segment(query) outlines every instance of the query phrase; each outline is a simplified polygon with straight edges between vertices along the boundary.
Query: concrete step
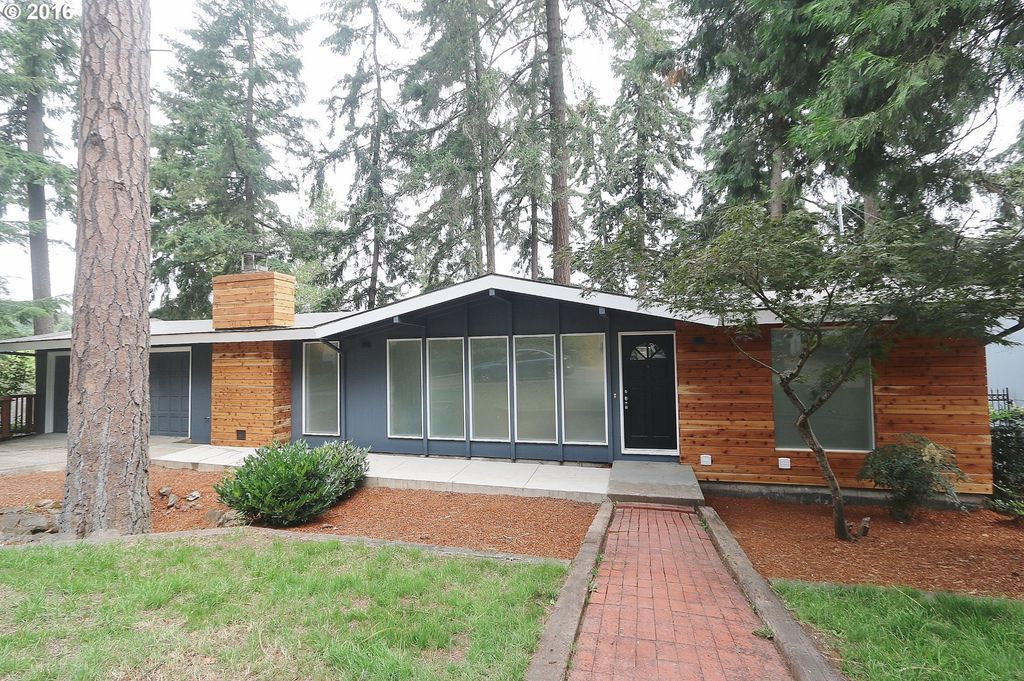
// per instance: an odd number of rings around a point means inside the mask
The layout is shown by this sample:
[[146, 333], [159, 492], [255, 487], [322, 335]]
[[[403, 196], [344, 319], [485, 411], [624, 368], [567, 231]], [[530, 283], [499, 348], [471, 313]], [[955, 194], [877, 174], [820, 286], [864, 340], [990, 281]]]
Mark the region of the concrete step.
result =
[[691, 467], [674, 462], [615, 461], [611, 469], [608, 486], [608, 497], [614, 502], [632, 502], [686, 506], [699, 506], [704, 504], [704, 498], [699, 485]]

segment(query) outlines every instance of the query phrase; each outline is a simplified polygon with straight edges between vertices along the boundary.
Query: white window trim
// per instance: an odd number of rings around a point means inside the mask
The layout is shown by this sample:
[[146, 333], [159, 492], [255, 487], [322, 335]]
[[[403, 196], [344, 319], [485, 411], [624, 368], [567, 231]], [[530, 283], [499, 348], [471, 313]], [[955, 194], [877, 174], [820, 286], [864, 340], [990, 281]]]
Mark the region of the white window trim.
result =
[[[676, 343], [676, 335], [674, 331], [625, 331], [618, 333], [618, 395], [620, 434], [620, 450], [622, 454], [631, 455], [649, 455], [679, 458], [679, 396], [678, 365]], [[675, 407], [675, 449], [654, 449], [626, 448], [625, 441], [625, 426], [623, 393], [624, 385], [623, 364], [622, 360], [623, 350], [623, 338], [629, 336], [653, 336], [656, 335], [666, 335], [672, 337], [672, 353], [670, 358], [673, 366]]]
[[560, 339], [559, 344], [559, 385], [562, 398], [560, 406], [560, 413], [564, 437], [565, 427], [564, 345], [560, 340], [569, 337], [595, 336], [603, 338], [604, 362], [602, 367], [604, 416], [605, 433], [603, 441], [579, 441], [563, 440], [562, 444], [569, 445], [608, 446], [609, 442], [608, 432], [609, 424], [608, 395], [608, 372], [607, 367], [608, 361], [607, 354], [609, 349], [607, 335], [603, 332], [588, 332], [586, 333], [571, 333], [559, 334]]
[[[871, 449], [859, 449], [833, 448], [823, 447], [826, 453], [868, 454], [877, 448], [876, 417], [874, 399], [874, 362], [869, 358], [864, 359], [869, 363], [869, 369], [867, 373], [868, 391], [869, 441], [871, 445]], [[790, 452], [803, 452], [810, 453], [814, 450], [804, 447], [781, 447], [775, 446], [775, 451]], [[773, 433], [773, 440], [777, 429], [774, 412], [774, 388], [777, 377], [773, 373], [772, 381]], [[784, 330], [782, 329], [772, 329], [771, 332]], [[769, 334], [769, 345], [771, 345], [771, 338]], [[773, 357], [769, 357], [770, 362]]]
[[512, 400], [508, 395], [508, 430], [509, 436], [505, 438], [477, 438], [473, 431], [473, 371], [472, 350], [473, 340], [501, 339], [505, 341], [506, 355], [506, 383], [512, 388], [510, 367], [512, 360], [509, 350], [509, 336], [491, 335], [493, 336], [475, 336], [469, 337], [469, 390], [470, 440], [477, 442], [490, 442], [507, 443], [511, 442], [512, 424]]
[[[548, 334], [521, 334], [512, 336], [512, 351], [510, 357], [510, 364], [512, 371], [513, 392], [514, 398], [512, 408], [512, 417], [515, 423], [516, 442], [527, 444], [557, 444], [559, 440], [559, 425], [558, 382], [560, 357], [555, 333]], [[553, 439], [519, 439], [518, 404], [519, 400], [516, 365], [515, 359], [517, 350], [516, 340], [521, 338], [550, 338], [553, 360], [555, 365], [552, 380], [552, 386], [554, 391], [555, 403], [552, 415], [554, 422], [554, 431], [555, 435]]]
[[[428, 439], [440, 441], [455, 441], [462, 442], [466, 440], [465, 433], [466, 423], [465, 425], [466, 403], [465, 379], [466, 351], [464, 337], [437, 337], [427, 338], [426, 367], [426, 389], [425, 393]], [[435, 436], [430, 433], [430, 344], [435, 341], [455, 341], [459, 341], [461, 353], [461, 371], [463, 386], [463, 392], [462, 396], [463, 406], [462, 416], [463, 432], [460, 437], [443, 437]]]
[[307, 417], [308, 413], [306, 402], [307, 373], [306, 368], [306, 348], [311, 345], [324, 345], [322, 341], [303, 341], [301, 401], [302, 409], [302, 434], [309, 436], [324, 436], [339, 437], [341, 432], [341, 354], [332, 342], [337, 361], [336, 366], [336, 406], [338, 429], [334, 432], [318, 432], [307, 429]]
[[420, 412], [421, 426], [419, 435], [397, 435], [393, 434], [391, 419], [390, 368], [390, 348], [392, 343], [409, 342], [414, 342], [418, 344], [421, 368], [420, 366], [419, 390], [421, 401], [424, 399], [423, 391], [424, 385], [424, 377], [423, 344], [421, 338], [396, 338], [394, 339], [387, 339], [386, 352], [386, 410], [388, 437], [390, 439], [397, 439], [420, 440], [423, 438], [423, 425], [422, 421], [423, 415], [422, 402]]

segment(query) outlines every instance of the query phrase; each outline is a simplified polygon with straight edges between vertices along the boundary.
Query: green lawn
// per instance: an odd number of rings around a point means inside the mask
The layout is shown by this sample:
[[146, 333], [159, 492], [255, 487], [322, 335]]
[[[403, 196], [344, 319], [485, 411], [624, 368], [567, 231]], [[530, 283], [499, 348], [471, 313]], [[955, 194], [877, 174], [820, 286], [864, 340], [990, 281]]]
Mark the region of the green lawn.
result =
[[1005, 599], [982, 598], [948, 594], [927, 594], [910, 589], [812, 584], [800, 582], [776, 581], [773, 586], [801, 620], [812, 625], [830, 639], [843, 659], [843, 672], [855, 681], [971, 681], [1005, 681], [1024, 680], [1024, 602]]
[[507, 563], [484, 559], [440, 557], [427, 552], [325, 542], [272, 541], [241, 534], [199, 542], [151, 541], [130, 546], [114, 545], [0, 550], [0, 679], [218, 678], [315, 679], [521, 679], [540, 633], [545, 611], [557, 596], [567, 569], [562, 564]]

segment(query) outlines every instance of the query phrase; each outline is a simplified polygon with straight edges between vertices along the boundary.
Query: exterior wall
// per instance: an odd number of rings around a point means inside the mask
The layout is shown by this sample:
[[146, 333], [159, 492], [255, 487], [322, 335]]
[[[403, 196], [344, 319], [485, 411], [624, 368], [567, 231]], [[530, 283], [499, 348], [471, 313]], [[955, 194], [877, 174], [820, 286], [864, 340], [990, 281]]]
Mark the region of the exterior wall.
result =
[[[596, 306], [566, 303], [502, 292], [500, 297], [483, 296], [451, 303], [442, 309], [434, 309], [336, 340], [342, 345], [341, 439], [347, 439], [378, 452], [450, 456], [608, 463], [615, 458], [645, 458], [622, 456], [618, 393], [618, 331], [673, 331], [672, 320], [608, 310], [602, 315]], [[608, 445], [585, 445], [494, 442], [389, 438], [387, 433], [386, 350], [388, 338], [472, 337], [477, 336], [582, 333], [587, 332], [605, 333], [607, 372]], [[304, 438], [312, 444], [334, 439], [321, 436], [305, 436], [302, 431], [302, 343], [293, 343], [292, 403], [293, 407], [292, 439]]]
[[[276, 440], [287, 441], [291, 434], [291, 343], [274, 341], [243, 343], [217, 343], [213, 345], [211, 396], [212, 410], [210, 443], [221, 446], [260, 446]], [[245, 440], [236, 437], [239, 430], [245, 430]]]
[[294, 325], [295, 311], [295, 278], [290, 275], [267, 271], [216, 276], [213, 280], [213, 327], [218, 330], [229, 329], [268, 327], [290, 327]]
[[[691, 465], [700, 480], [781, 484], [824, 485], [812, 453], [775, 449], [772, 373], [739, 353], [723, 330], [679, 322], [677, 327], [677, 359], [679, 383], [680, 462]], [[956, 450], [959, 465], [971, 479], [958, 487], [963, 492], [992, 493], [991, 439], [989, 429], [984, 348], [971, 340], [909, 339], [899, 343], [885, 360], [874, 367], [873, 392], [876, 445], [894, 442], [904, 433], [918, 433]], [[865, 453], [833, 452], [828, 457], [842, 485], [849, 487], [872, 487], [870, 482], [855, 480]], [[769, 334], [743, 343], [743, 349], [759, 362], [771, 363]], [[791, 458], [791, 470], [778, 469], [778, 456]], [[712, 454], [712, 466], [700, 466], [699, 454]]]

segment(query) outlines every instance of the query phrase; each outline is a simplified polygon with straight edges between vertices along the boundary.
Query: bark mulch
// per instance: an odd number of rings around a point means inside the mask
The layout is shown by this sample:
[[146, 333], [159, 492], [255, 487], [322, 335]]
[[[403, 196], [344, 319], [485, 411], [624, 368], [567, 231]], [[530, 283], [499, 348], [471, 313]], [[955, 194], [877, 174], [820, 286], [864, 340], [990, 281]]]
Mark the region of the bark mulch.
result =
[[[291, 529], [300, 531], [357, 536], [570, 559], [575, 556], [598, 509], [597, 505], [554, 499], [448, 493], [380, 488], [361, 488], [311, 523]], [[211, 486], [223, 477], [223, 473], [153, 467], [150, 471], [150, 490], [154, 505], [153, 522], [155, 533], [205, 528], [203, 515], [212, 508], [224, 509]], [[26, 505], [42, 499], [62, 499], [64, 474], [60, 471], [0, 477], [0, 508]], [[156, 491], [168, 484], [181, 499], [178, 509], [167, 509], [165, 500]], [[194, 489], [202, 494], [192, 506], [183, 498]]]
[[1024, 600], [1024, 529], [985, 509], [966, 513], [954, 511], [921, 511], [912, 523], [903, 524], [890, 519], [886, 508], [870, 506], [846, 506], [847, 518], [857, 524], [864, 516], [871, 516], [870, 536], [853, 543], [838, 541], [832, 533], [831, 507], [754, 499], [708, 497], [707, 503], [718, 512], [760, 573], [767, 578], [786, 578], [820, 582], [863, 583], [910, 586], [924, 590], [1005, 596]]

